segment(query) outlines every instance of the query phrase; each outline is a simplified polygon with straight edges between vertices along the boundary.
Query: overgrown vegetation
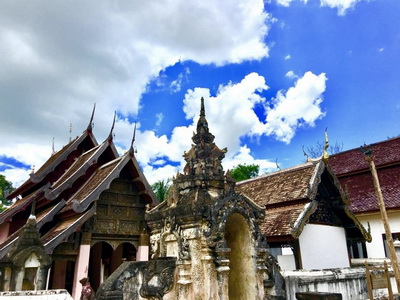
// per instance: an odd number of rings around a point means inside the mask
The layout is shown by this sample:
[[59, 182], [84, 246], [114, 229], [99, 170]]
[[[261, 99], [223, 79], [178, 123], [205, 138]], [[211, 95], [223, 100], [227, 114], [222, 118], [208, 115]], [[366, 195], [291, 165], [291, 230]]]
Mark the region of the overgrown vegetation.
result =
[[13, 186], [12, 187], [12, 183], [7, 180], [6, 179], [4, 175], [0, 175], [0, 212], [4, 211], [6, 208], [12, 204], [12, 202], [11, 200], [7, 200], [6, 198], [8, 194], [15, 190]]
[[165, 179], [167, 180], [160, 180], [151, 185], [151, 187], [159, 202], [163, 202], [165, 199], [169, 190], [170, 186], [170, 179]]
[[231, 170], [231, 177], [237, 182], [252, 178], [258, 176], [259, 172], [259, 165], [253, 164], [248, 165], [244, 164], [240, 164]]

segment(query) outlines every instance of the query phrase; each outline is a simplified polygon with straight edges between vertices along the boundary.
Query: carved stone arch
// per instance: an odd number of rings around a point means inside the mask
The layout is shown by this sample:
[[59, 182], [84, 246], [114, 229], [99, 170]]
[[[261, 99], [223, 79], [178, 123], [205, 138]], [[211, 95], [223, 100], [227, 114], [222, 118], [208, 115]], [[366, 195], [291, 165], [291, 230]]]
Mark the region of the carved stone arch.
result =
[[255, 241], [261, 241], [261, 235], [259, 227], [259, 223], [262, 219], [264, 215], [262, 208], [258, 207], [245, 197], [238, 194], [233, 194], [219, 201], [215, 207], [210, 221], [211, 225], [210, 231], [204, 234], [208, 237], [208, 242], [211, 247], [215, 246], [215, 242], [224, 239], [223, 232], [224, 234], [227, 220], [233, 214], [240, 214], [246, 221], [250, 229], [252, 237]]

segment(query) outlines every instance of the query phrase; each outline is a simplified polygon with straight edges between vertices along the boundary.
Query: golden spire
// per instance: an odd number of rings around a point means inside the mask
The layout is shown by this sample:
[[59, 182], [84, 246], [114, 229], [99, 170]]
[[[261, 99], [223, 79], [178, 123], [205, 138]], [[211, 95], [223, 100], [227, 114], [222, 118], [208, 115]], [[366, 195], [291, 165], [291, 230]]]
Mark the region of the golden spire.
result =
[[328, 138], [327, 127], [325, 130], [325, 142], [323, 152], [322, 159], [326, 162], [327, 162], [329, 158], [329, 154], [328, 154], [327, 150], [329, 146], [329, 142]]

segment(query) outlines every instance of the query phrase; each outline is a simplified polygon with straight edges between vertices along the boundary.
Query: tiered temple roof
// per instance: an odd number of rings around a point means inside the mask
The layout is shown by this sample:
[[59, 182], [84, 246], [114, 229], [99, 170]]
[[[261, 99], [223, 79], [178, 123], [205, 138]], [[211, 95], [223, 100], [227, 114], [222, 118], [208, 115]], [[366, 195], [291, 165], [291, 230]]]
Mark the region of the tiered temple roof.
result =
[[9, 223], [8, 237], [0, 242], [0, 260], [18, 239], [20, 232], [27, 221], [30, 213], [36, 216], [37, 224], [46, 252], [51, 253], [56, 246], [67, 239], [73, 233], [79, 230], [82, 225], [96, 213], [96, 204], [102, 192], [109, 189], [111, 182], [119, 177], [122, 171], [128, 175], [138, 191], [140, 201], [146, 204], [157, 204], [156, 199], [136, 160], [132, 146], [124, 155], [119, 156], [113, 143], [112, 133], [115, 119], [109, 136], [99, 145], [92, 132], [93, 113], [88, 126], [80, 136], [70, 142], [59, 151], [51, 156], [37, 172], [33, 173], [27, 181], [9, 195], [10, 199], [16, 198], [13, 205], [0, 214], [0, 220], [2, 224]]

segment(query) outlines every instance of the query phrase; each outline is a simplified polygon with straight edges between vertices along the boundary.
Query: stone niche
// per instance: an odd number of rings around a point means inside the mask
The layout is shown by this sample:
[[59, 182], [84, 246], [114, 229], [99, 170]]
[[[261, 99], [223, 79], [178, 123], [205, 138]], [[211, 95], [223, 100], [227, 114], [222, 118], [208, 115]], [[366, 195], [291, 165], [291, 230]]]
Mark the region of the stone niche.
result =
[[49, 267], [51, 266], [51, 258], [45, 251], [43, 246], [39, 238], [39, 233], [36, 227], [36, 220], [34, 216], [31, 216], [26, 224], [23, 228], [21, 234], [9, 253], [4, 257], [0, 263], [0, 272], [1, 287], [3, 291], [39, 290], [45, 289], [46, 280]]

